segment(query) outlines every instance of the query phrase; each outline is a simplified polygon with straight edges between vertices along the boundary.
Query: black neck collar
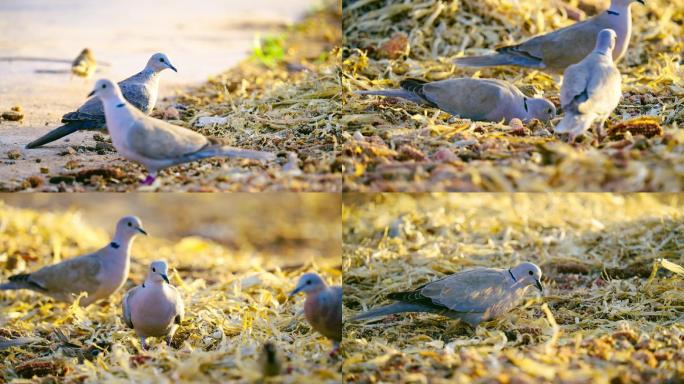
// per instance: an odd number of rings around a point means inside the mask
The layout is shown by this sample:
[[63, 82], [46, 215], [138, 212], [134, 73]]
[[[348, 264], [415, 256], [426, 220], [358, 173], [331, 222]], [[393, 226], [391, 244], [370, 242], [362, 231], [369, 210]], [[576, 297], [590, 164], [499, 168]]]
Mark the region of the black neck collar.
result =
[[125, 106], [125, 103], [121, 103], [115, 106], [118, 108], [121, 108]]
[[528, 108], [527, 99], [528, 101], [527, 97], [524, 97], [524, 108], [526, 113], [529, 112]]
[[511, 277], [514, 281], [515, 282], [517, 283], [517, 280], [512, 273], [510, 269], [508, 269], [508, 271]]
[[121, 246], [119, 244], [115, 242], [111, 242], [110, 245], [112, 248], [117, 249]]
[[605, 11], [608, 12], [606, 13], [610, 15], [619, 16], [620, 14], [620, 13], [613, 11], [609, 10]]

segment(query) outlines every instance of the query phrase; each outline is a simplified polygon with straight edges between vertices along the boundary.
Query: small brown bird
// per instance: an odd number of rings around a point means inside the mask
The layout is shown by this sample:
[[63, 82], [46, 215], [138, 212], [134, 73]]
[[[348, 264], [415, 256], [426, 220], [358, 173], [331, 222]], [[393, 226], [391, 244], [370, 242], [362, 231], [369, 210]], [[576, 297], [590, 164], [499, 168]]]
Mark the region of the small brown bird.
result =
[[280, 375], [281, 371], [282, 363], [277, 351], [275, 344], [271, 342], [266, 342], [263, 346], [261, 353], [259, 357], [259, 364], [261, 368], [263, 379]]
[[95, 73], [97, 65], [94, 57], [89, 48], [84, 48], [72, 64], [71, 70], [74, 75], [88, 79]]

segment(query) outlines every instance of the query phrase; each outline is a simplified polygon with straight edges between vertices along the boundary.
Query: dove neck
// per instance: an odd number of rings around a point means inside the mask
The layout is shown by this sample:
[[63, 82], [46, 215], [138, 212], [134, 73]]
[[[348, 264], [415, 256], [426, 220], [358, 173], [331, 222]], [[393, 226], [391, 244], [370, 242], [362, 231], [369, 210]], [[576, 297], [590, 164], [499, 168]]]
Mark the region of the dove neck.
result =
[[109, 246], [117, 250], [123, 251], [123, 253], [127, 255], [130, 254], [130, 250], [132, 245], [132, 242], [134, 235], [126, 234], [122, 234], [117, 232], [114, 237]]
[[611, 2], [610, 7], [604, 13], [609, 17], [615, 17], [625, 15], [631, 18], [630, 11], [630, 2], [628, 2], [617, 0]]

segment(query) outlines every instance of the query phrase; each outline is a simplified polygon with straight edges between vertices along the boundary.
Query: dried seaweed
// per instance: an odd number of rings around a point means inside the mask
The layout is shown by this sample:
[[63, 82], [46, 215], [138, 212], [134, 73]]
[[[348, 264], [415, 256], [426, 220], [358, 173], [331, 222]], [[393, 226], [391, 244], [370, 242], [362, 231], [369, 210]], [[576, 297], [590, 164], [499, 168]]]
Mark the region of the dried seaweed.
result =
[[412, 288], [471, 266], [508, 267], [526, 259], [541, 265], [545, 288], [542, 298], [531, 292], [521, 306], [501, 318], [481, 325], [475, 332], [457, 321], [430, 314], [395, 315], [369, 323], [345, 323], [343, 373], [348, 382], [512, 383], [545, 382], [574, 383], [646, 383], [677, 382], [684, 376], [684, 287], [682, 246], [684, 242], [684, 203], [679, 195], [541, 194], [349, 194], [344, 196], [343, 225], [344, 315], [348, 318], [363, 310], [385, 303], [388, 293]]
[[[654, 0], [632, 6], [634, 26], [629, 50], [618, 66], [623, 76], [623, 97], [620, 105], [610, 118], [608, 126], [617, 126], [615, 133], [626, 129], [625, 121], [635, 118], [651, 119], [652, 123], [631, 129], [629, 135], [620, 134], [598, 137], [588, 134], [583, 142], [571, 145], [554, 136], [551, 124], [531, 123], [523, 128], [458, 119], [437, 110], [387, 98], [352, 95], [353, 91], [363, 89], [396, 88], [400, 80], [411, 77], [432, 81], [455, 77], [499, 78], [511, 81], [529, 95], [543, 95], [558, 104], [560, 77], [533, 70], [509, 67], [475, 69], [456, 67], [452, 62], [455, 57], [487, 53], [494, 47], [514, 43], [567, 25], [605, 9], [606, 1], [575, 0], [568, 2], [536, 0], [505, 1], [395, 0], [360, 0], [349, 4], [343, 12], [344, 50], [342, 56], [344, 105], [342, 125], [345, 132], [343, 151], [344, 189], [350, 191], [616, 191], [680, 191], [684, 183], [680, 169], [684, 163], [684, 138], [679, 128], [684, 122], [684, 73], [681, 65], [683, 41], [684, 0]], [[391, 152], [407, 145], [423, 154], [419, 160]], [[366, 148], [369, 140], [375, 149], [370, 153]]]

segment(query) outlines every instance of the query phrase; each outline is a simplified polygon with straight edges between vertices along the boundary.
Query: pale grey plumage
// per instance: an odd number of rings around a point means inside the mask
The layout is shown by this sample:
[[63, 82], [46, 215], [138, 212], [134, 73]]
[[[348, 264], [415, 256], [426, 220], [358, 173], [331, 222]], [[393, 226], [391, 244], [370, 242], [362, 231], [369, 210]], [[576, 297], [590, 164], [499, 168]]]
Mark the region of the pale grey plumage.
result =
[[565, 72], [560, 97], [565, 116], [555, 129], [556, 133], [569, 133], [571, 142], [578, 135], [590, 127], [595, 120], [599, 120], [599, 131], [607, 118], [618, 105], [621, 97], [621, 76], [612, 59], [611, 52], [615, 45], [616, 35], [614, 31], [607, 29], [600, 32], [594, 51], [581, 61], [569, 67]]
[[491, 79], [456, 78], [433, 82], [426, 82], [410, 79], [405, 80], [400, 83], [402, 89], [359, 91], [354, 93], [365, 95], [376, 95], [398, 97], [417, 103], [424, 104], [438, 108], [453, 115], [477, 121], [487, 121], [492, 122], [509, 121], [514, 118], [518, 118], [524, 121], [528, 121], [535, 118], [543, 121], [547, 121], [554, 117], [556, 112], [555, 106], [549, 101], [543, 98], [528, 98], [517, 87], [503, 80]]
[[520, 44], [498, 48], [496, 54], [483, 56], [456, 58], [457, 65], [480, 67], [510, 65], [542, 69], [554, 73], [562, 73], [567, 67], [580, 61], [593, 50], [596, 43], [596, 36], [602, 29], [613, 29], [617, 34], [616, 48], [613, 52], [614, 61], [619, 61], [626, 53], [631, 35], [631, 3], [638, 1], [643, 4], [644, 0], [612, 0], [611, 5], [607, 10], [596, 16], [586, 20], [552, 32], [532, 38]]
[[16, 275], [9, 278], [10, 282], [0, 285], [0, 290], [29, 289], [49, 296], [59, 301], [72, 302], [82, 292], [88, 293], [87, 297], [80, 300], [79, 305], [85, 306], [109, 296], [121, 288], [126, 280], [129, 272], [130, 260], [130, 252], [133, 240], [136, 234], [145, 233], [138, 218], [130, 215], [119, 220], [113, 240], [109, 245], [91, 254], [65, 260], [57, 264], [46, 266], [32, 273]]
[[107, 123], [114, 147], [125, 158], [140, 163], [145, 166], [150, 173], [145, 183], [151, 183], [154, 179], [158, 170], [184, 163], [211, 157], [238, 157], [262, 160], [271, 160], [275, 158], [274, 154], [267, 152], [242, 149], [230, 147], [217, 138], [209, 138], [189, 129], [171, 124], [161, 120], [152, 118], [139, 111], [124, 100], [118, 87], [109, 80], [98, 80], [92, 94], [96, 95], [103, 101]]
[[358, 315], [352, 321], [363, 320], [391, 314], [407, 312], [422, 312], [435, 313], [463, 321], [474, 327], [480, 323], [500, 316], [516, 306], [529, 287], [534, 285], [541, 291], [542, 287], [540, 282], [541, 274], [539, 267], [532, 263], [524, 262], [511, 269], [477, 268], [463, 271], [426, 284], [412, 291], [395, 293], [388, 295], [389, 299], [398, 302], [387, 306], [379, 307]]
[[[144, 69], [140, 72], [118, 83], [124, 98], [136, 108], [146, 114], [151, 113], [156, 103], [158, 96], [159, 73], [167, 68], [177, 71], [168, 58], [162, 53], [156, 53], [150, 57]], [[64, 125], [57, 128], [28, 144], [27, 149], [36, 148], [80, 130], [106, 129], [106, 123], [102, 102], [96, 97], [91, 97], [84, 104], [75, 111], [66, 114], [61, 118]]]
[[123, 317], [127, 326], [134, 329], [136, 333], [141, 339], [142, 348], [147, 348], [146, 337], [166, 337], [169, 345], [177, 329], [184, 319], [184, 305], [181, 295], [174, 286], [170, 285], [168, 278], [168, 267], [164, 261], [156, 261], [151, 264], [144, 283], [128, 291], [124, 297], [122, 304]]

